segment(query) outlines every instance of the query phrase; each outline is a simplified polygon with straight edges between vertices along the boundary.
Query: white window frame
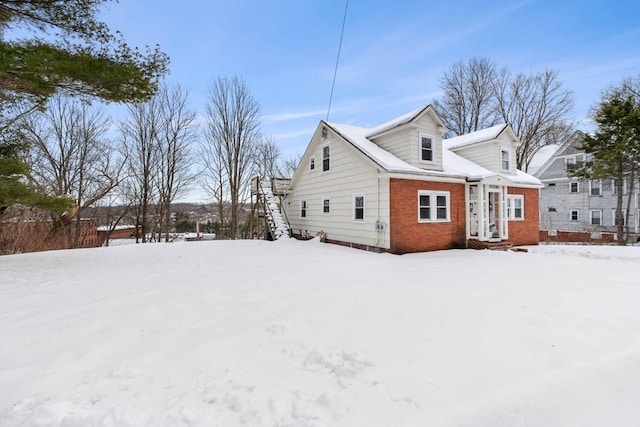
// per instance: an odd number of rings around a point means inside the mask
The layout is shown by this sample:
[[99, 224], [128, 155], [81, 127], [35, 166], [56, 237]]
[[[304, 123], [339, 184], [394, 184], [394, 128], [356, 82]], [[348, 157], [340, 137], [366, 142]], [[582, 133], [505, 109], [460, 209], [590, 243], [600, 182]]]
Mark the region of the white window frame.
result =
[[[418, 222], [421, 223], [447, 222], [451, 222], [451, 216], [450, 193], [449, 191], [418, 190]], [[420, 203], [421, 196], [428, 196], [430, 201], [429, 210], [429, 218], [422, 218], [421, 213], [421, 208], [423, 207]], [[443, 207], [437, 206], [437, 198], [444, 196], [445, 200], [446, 218], [438, 218], [438, 209]]]
[[[571, 209], [569, 212], [569, 221], [572, 222], [576, 222], [580, 221], [580, 210], [578, 209]], [[574, 211], [576, 214], [576, 219], [573, 219], [573, 215]]]
[[[331, 212], [331, 198], [329, 197], [323, 197], [322, 200], [321, 205], [322, 213], [325, 214], [330, 214]], [[325, 210], [325, 207], [327, 207], [327, 210]]]
[[[612, 193], [615, 195], [617, 195], [616, 179], [611, 179]], [[627, 179], [625, 178], [623, 178], [623, 186], [622, 184], [623, 195], [626, 195], [627, 193]]]
[[309, 159], [309, 169], [310, 171], [314, 171], [315, 169], [315, 156], [311, 156]]
[[[424, 133], [420, 133], [419, 136], [418, 146], [419, 152], [419, 159], [420, 163], [431, 164], [436, 164], [436, 140], [434, 136], [430, 134]], [[423, 160], [423, 148], [422, 144], [423, 142], [423, 138], [429, 138], [431, 141], [431, 146], [429, 151], [431, 152], [431, 160]]]
[[[595, 209], [589, 211], [589, 224], [593, 226], [603, 226], [603, 214], [601, 209]], [[599, 214], [599, 223], [594, 223], [594, 213], [595, 213], [598, 212]]]
[[[506, 147], [500, 147], [500, 167], [502, 171], [510, 171], [512, 162], [511, 157], [511, 149]], [[504, 157], [505, 152], [506, 154], [506, 160]], [[506, 162], [506, 168], [504, 167], [505, 165], [505, 160]]]
[[567, 165], [572, 164], [570, 165], [575, 165], [577, 160], [576, 157], [577, 156], [567, 156], [569, 157], [565, 157], [565, 164]]
[[[613, 209], [611, 210], [612, 214], [612, 226], [616, 227], [617, 226], [616, 221], [616, 210], [618, 209]], [[626, 226], [626, 209], [622, 209], [622, 216], [623, 226]]]
[[[353, 194], [352, 203], [352, 210], [353, 216], [352, 220], [355, 222], [365, 222], [365, 216], [366, 198], [364, 193], [355, 193]], [[357, 204], [357, 200], [358, 198], [362, 198], [362, 207], [358, 208]], [[358, 209], [362, 209], [362, 218], [357, 218], [357, 213]]]
[[300, 218], [302, 219], [306, 219], [307, 215], [308, 205], [306, 200], [300, 200]]
[[[569, 186], [570, 190], [570, 194], [577, 194], [580, 192], [580, 188], [579, 181], [571, 181]], [[576, 191], [571, 191], [573, 190], [573, 186], [575, 183]]]
[[[325, 172], [330, 171], [331, 167], [331, 152], [330, 145], [327, 144], [322, 146], [322, 171]], [[325, 158], [325, 151], [327, 155]]]
[[[525, 220], [524, 205], [524, 195], [513, 194], [509, 194], [507, 197], [507, 219], [514, 221], [514, 220], [521, 221]], [[516, 200], [520, 200], [520, 209], [521, 211], [519, 216], [516, 216], [515, 203]]]
[[[597, 197], [602, 196], [602, 180], [598, 179], [599, 180], [589, 180], [589, 196]], [[593, 194], [594, 187], [593, 185], [596, 181], [598, 184], [598, 194]]]

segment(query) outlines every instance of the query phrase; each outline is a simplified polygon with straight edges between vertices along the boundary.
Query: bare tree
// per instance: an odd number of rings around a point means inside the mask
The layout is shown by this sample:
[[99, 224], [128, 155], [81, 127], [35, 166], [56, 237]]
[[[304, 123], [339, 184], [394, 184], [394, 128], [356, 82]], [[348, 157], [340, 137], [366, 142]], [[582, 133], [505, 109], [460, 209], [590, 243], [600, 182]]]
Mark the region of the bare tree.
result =
[[527, 75], [523, 74], [511, 75], [507, 69], [502, 69], [494, 83], [497, 112], [503, 121], [510, 124], [521, 143], [516, 153], [517, 168], [526, 172], [533, 155], [542, 147], [548, 144], [566, 140], [573, 131], [573, 124], [568, 118], [573, 109], [574, 103], [572, 91], [563, 88], [554, 70], [547, 70], [543, 73]]
[[159, 171], [159, 202], [163, 227], [162, 231], [165, 235], [165, 241], [170, 241], [171, 209], [171, 203], [190, 186], [193, 176], [191, 169], [193, 158], [191, 151], [191, 145], [195, 138], [197, 129], [195, 123], [195, 112], [188, 107], [188, 93], [179, 86], [172, 87], [162, 86], [157, 96], [159, 100], [159, 114], [161, 121], [157, 142], [158, 152], [160, 156]]
[[283, 174], [285, 178], [292, 178], [300, 163], [302, 159], [302, 153], [296, 153], [288, 159], [283, 162], [282, 169]]
[[147, 102], [128, 105], [129, 116], [121, 125], [122, 144], [127, 160], [128, 185], [137, 198], [136, 215], [136, 227], [140, 228], [141, 239], [143, 243], [147, 242], [153, 208], [158, 199], [156, 180], [159, 161], [160, 157], [156, 149], [156, 142], [160, 128], [160, 121], [157, 115], [158, 107], [158, 99], [155, 97]]
[[24, 123], [25, 134], [30, 143], [32, 168], [31, 177], [44, 193], [59, 196], [68, 196], [75, 200], [76, 209], [66, 211], [60, 219], [65, 226], [69, 247], [76, 247], [80, 245], [81, 212], [104, 197], [120, 183], [123, 164], [123, 160], [117, 157], [115, 150], [105, 135], [108, 122], [102, 110], [91, 106], [87, 103], [55, 95], [50, 101], [46, 112], [35, 115], [30, 115]]
[[230, 211], [229, 216], [230, 238], [235, 239], [238, 233], [241, 211], [249, 195], [250, 180], [253, 170], [256, 148], [261, 139], [259, 128], [259, 104], [250, 92], [246, 83], [238, 76], [230, 78], [224, 77], [217, 78], [210, 90], [206, 107], [207, 119], [207, 129], [205, 133], [205, 144], [211, 147], [205, 147], [203, 151], [207, 151], [213, 156], [220, 156], [208, 164], [213, 167], [205, 172], [214, 181], [208, 187], [220, 192], [214, 196], [224, 200], [228, 198]]
[[281, 166], [281, 154], [280, 150], [271, 137], [265, 137], [256, 145], [256, 154], [254, 157], [254, 164], [255, 174], [262, 178], [267, 179], [277, 177], [283, 177], [283, 170]]
[[462, 135], [495, 125], [498, 119], [495, 113], [494, 91], [493, 84], [496, 78], [495, 64], [487, 58], [474, 58], [466, 62], [461, 61], [451, 66], [440, 81], [440, 86], [444, 93], [442, 100], [434, 103], [434, 107], [443, 120], [448, 129], [458, 135]]

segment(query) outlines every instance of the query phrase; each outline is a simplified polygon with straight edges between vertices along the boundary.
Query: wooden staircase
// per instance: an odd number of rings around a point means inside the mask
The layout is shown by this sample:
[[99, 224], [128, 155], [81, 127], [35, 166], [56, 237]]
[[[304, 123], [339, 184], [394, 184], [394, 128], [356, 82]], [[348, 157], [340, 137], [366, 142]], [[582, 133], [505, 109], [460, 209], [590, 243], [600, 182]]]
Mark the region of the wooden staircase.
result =
[[283, 191], [281, 189], [289, 182], [279, 182], [283, 179], [278, 180], [279, 189], [274, 195], [274, 180], [268, 181], [264, 179], [254, 178], [253, 190], [257, 196], [258, 214], [258, 218], [264, 218], [268, 232], [264, 237], [272, 240], [276, 240], [284, 236], [289, 237], [290, 233], [288, 221], [284, 212], [281, 207]]

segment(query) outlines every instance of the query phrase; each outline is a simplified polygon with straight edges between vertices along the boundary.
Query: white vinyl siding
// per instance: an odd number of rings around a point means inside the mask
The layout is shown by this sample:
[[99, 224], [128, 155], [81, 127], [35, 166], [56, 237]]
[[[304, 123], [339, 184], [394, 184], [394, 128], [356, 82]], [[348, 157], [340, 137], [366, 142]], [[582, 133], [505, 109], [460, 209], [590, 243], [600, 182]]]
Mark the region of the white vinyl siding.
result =
[[[389, 227], [389, 179], [387, 175], [378, 171], [359, 151], [330, 132], [327, 138], [323, 139], [319, 133], [308, 148], [302, 170], [298, 170], [284, 204], [293, 234], [315, 236], [321, 231], [325, 232], [328, 239], [386, 248], [390, 248], [390, 234], [387, 229], [377, 233], [375, 224], [377, 220]], [[365, 194], [364, 221], [354, 222], [354, 194]], [[330, 144], [330, 172], [321, 172], [322, 147]], [[300, 220], [298, 200], [307, 200], [307, 217]], [[306, 166], [311, 155], [316, 157], [316, 171], [310, 171]], [[322, 199], [330, 197], [330, 214], [323, 213]]]

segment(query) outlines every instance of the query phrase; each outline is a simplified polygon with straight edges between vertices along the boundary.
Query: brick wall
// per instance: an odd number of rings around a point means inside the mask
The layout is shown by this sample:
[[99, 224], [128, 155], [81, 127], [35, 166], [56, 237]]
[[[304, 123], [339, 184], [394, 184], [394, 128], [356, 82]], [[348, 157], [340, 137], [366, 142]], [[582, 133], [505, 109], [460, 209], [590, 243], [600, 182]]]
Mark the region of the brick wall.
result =
[[539, 244], [540, 239], [539, 230], [539, 189], [517, 188], [510, 187], [507, 194], [513, 194], [524, 195], [524, 221], [509, 221], [509, 236], [508, 240], [515, 245], [534, 245]]
[[[396, 179], [390, 179], [390, 252], [399, 254], [413, 252], [431, 251], [436, 250], [465, 247], [465, 184], [443, 183]], [[451, 222], [418, 223], [418, 190], [450, 191], [450, 214]]]

